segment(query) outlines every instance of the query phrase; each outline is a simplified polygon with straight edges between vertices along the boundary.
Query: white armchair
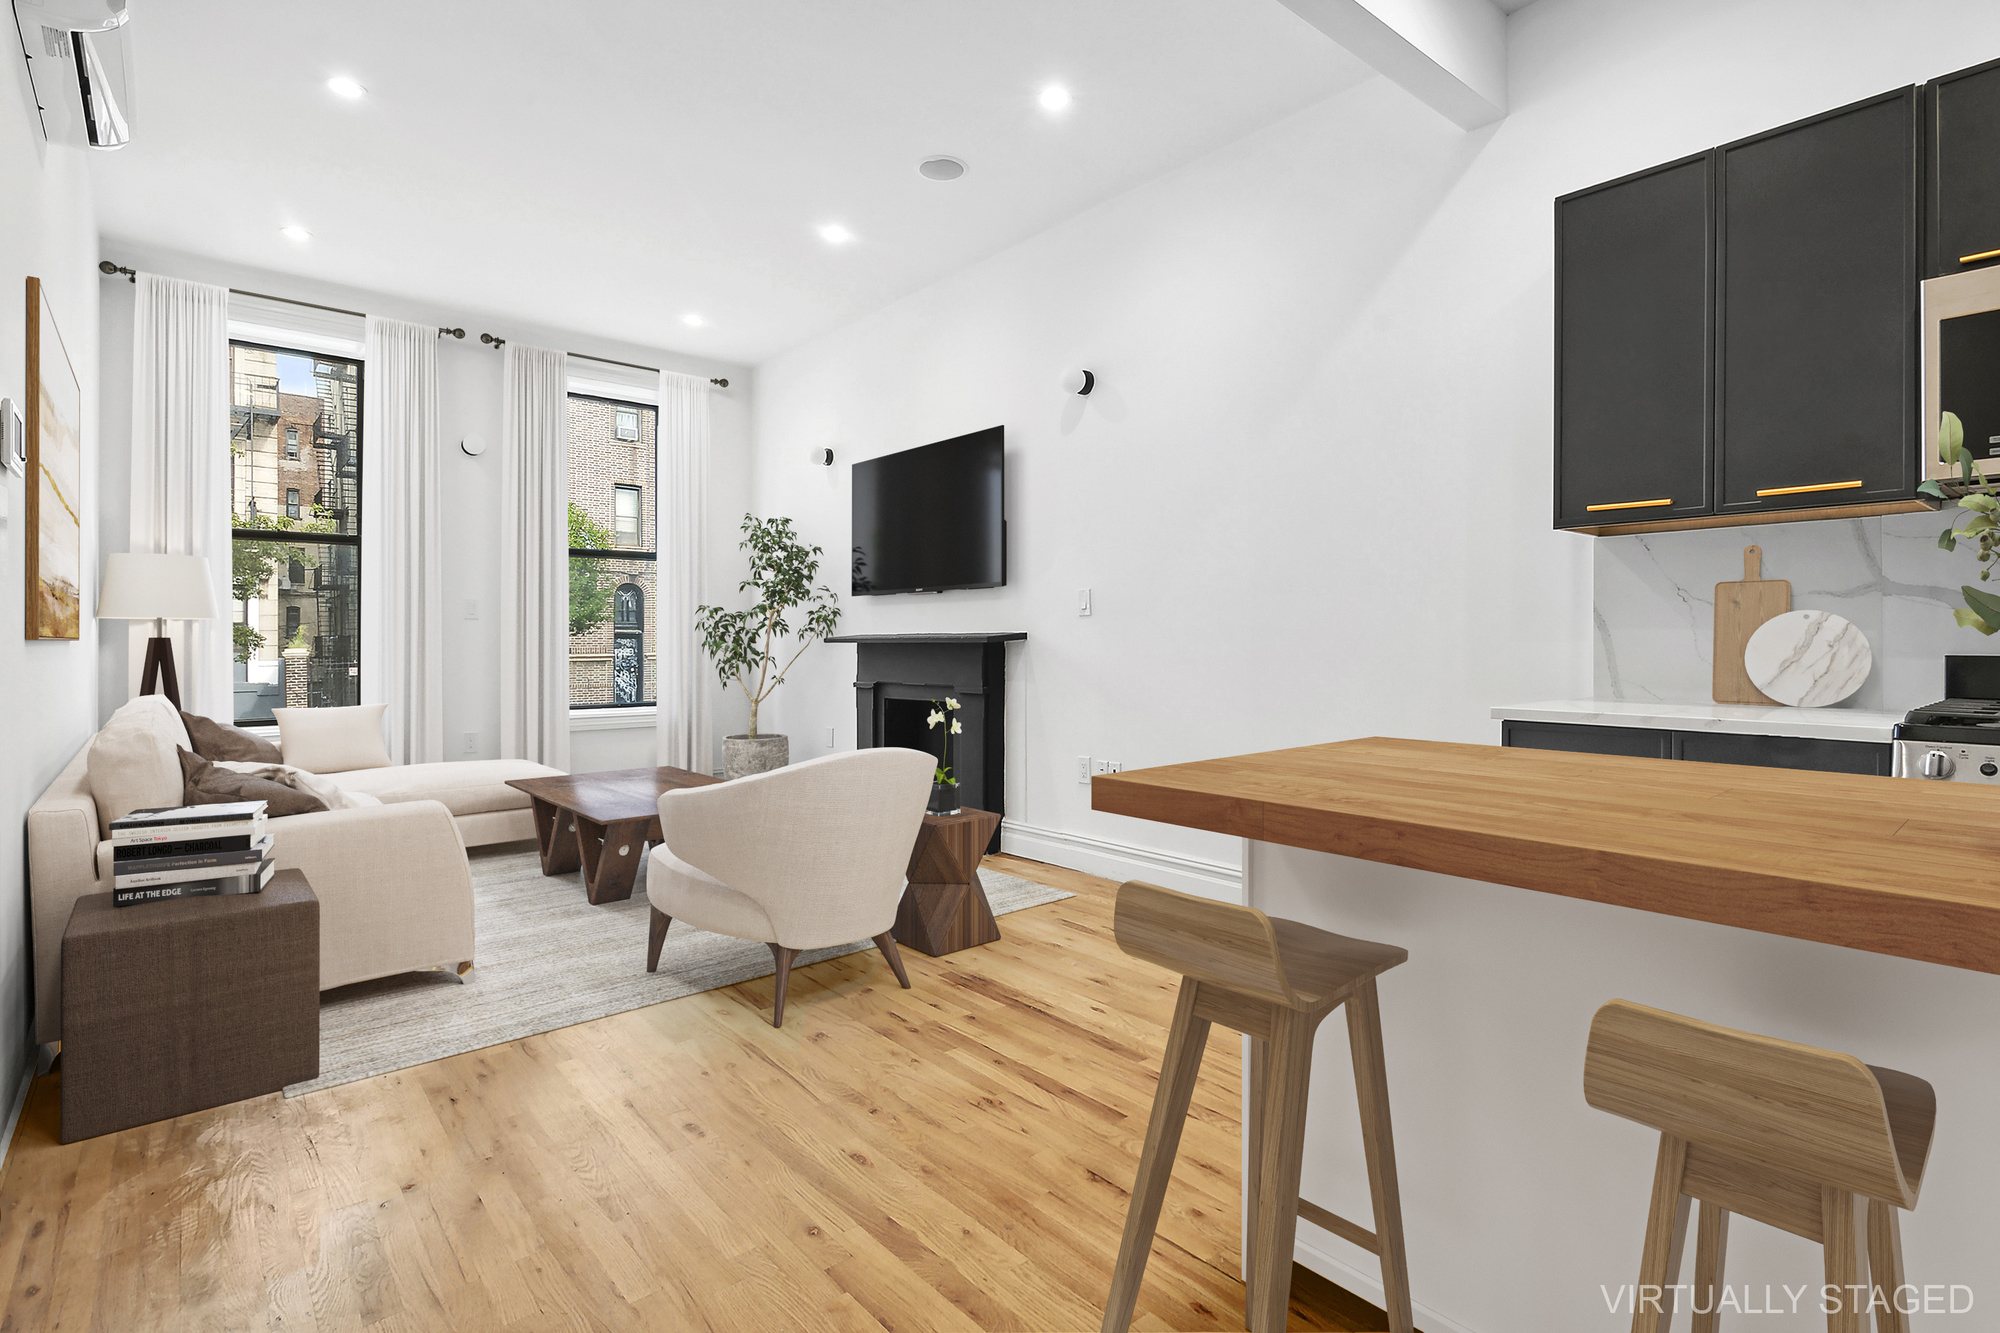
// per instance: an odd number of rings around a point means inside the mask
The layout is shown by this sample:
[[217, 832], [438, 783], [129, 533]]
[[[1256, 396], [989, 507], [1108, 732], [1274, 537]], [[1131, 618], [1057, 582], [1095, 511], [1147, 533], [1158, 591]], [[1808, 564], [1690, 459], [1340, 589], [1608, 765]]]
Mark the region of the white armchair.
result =
[[655, 972], [668, 927], [676, 916], [699, 929], [767, 943], [777, 963], [774, 1026], [782, 1026], [791, 962], [803, 950], [873, 939], [905, 989], [910, 985], [891, 931], [905, 883], [905, 874], [928, 801], [936, 759], [923, 752], [897, 748], [872, 748], [822, 758], [713, 786], [667, 792], [658, 801], [662, 841], [650, 854], [646, 885], [651, 909], [647, 970]]

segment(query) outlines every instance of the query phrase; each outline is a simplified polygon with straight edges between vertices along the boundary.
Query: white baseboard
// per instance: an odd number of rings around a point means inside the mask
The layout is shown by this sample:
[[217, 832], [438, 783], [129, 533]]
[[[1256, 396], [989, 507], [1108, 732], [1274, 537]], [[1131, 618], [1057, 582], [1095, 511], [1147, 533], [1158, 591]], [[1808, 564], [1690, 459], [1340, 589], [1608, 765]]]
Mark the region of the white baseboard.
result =
[[[1328, 1279], [1344, 1289], [1379, 1306], [1383, 1306], [1385, 1295], [1378, 1269], [1372, 1262], [1366, 1267], [1356, 1266], [1335, 1258], [1302, 1238], [1295, 1240], [1295, 1261]], [[1476, 1333], [1472, 1329], [1414, 1300], [1412, 1304], [1413, 1322], [1426, 1333]], [[1301, 1220], [1301, 1229], [1308, 1225]]]
[[1004, 819], [1001, 829], [1001, 851], [1114, 879], [1143, 879], [1187, 892], [1232, 902], [1241, 901], [1242, 875], [1239, 866], [1062, 831], [1035, 827]]
[[[4, 1175], [7, 1156], [11, 1149], [11, 1143], [35, 1075], [36, 1061], [32, 1055], [19, 1081], [6, 1118], [4, 1130], [0, 1130], [0, 1175]], [[39, 1049], [31, 1046], [31, 1052]]]

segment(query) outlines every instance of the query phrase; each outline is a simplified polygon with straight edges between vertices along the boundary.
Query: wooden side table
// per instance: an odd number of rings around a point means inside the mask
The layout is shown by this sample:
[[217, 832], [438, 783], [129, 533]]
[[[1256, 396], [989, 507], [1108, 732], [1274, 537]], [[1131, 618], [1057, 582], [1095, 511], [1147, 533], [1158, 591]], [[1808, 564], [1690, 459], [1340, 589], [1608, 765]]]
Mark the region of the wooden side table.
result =
[[934, 957], [1002, 939], [977, 873], [981, 858], [1000, 821], [999, 814], [967, 808], [954, 815], [925, 815], [906, 873], [908, 882], [892, 932], [897, 942]]
[[173, 900], [114, 909], [110, 893], [79, 897], [63, 936], [61, 1140], [68, 1143], [269, 1093], [319, 1075], [319, 902], [302, 872], [279, 871], [261, 893]]

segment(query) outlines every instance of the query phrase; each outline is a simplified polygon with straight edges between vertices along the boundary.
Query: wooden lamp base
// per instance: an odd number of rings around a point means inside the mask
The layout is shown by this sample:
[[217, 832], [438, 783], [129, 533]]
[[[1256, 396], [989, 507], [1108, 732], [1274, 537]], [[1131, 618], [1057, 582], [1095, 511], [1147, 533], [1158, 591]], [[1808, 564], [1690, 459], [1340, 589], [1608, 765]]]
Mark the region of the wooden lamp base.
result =
[[171, 639], [163, 636], [156, 636], [149, 639], [144, 661], [139, 694], [144, 695], [154, 693], [157, 686], [178, 711], [182, 707]]

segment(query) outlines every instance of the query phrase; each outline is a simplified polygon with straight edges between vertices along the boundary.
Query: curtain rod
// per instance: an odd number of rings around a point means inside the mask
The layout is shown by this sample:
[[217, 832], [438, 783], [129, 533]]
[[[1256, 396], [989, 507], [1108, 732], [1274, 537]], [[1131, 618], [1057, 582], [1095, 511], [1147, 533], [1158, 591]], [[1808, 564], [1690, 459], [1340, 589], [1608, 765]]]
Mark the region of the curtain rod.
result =
[[[231, 294], [272, 301], [365, 319], [367, 313], [241, 289], [229, 288]], [[124, 275], [135, 285], [137, 273], [135, 269], [118, 265], [109, 260], [102, 260], [98, 266], [100, 272], [108, 276]], [[449, 336], [462, 340], [465, 336], [465, 329], [438, 326], [438, 336]]]
[[[615, 360], [608, 358], [566, 351], [565, 356], [654, 373], [662, 373], [659, 368]], [[481, 333], [480, 342], [498, 349], [508, 340], [488, 333]], [[709, 377], [709, 383], [726, 389], [730, 382], [725, 378], [717, 377]]]

